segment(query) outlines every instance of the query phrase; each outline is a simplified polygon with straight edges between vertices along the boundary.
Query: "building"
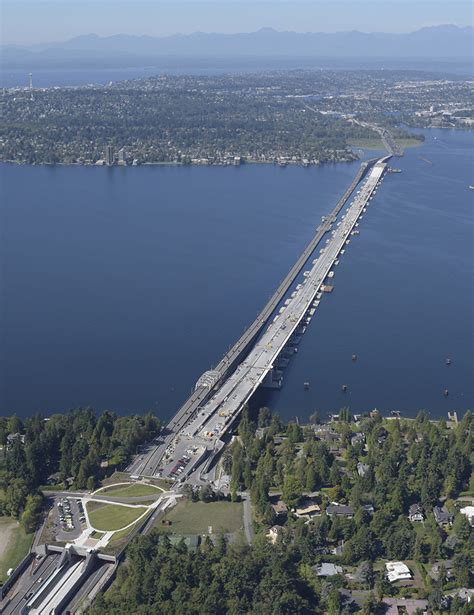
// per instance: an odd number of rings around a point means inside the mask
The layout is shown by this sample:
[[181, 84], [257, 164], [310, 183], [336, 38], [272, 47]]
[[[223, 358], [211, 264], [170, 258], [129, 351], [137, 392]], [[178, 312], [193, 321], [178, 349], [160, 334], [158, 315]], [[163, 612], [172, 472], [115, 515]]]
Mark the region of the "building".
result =
[[319, 504], [313, 500], [308, 498], [303, 501], [301, 505], [295, 509], [294, 514], [299, 518], [305, 518], [310, 519], [321, 514], [321, 510]]
[[280, 536], [284, 535], [285, 531], [283, 527], [275, 525], [271, 527], [268, 531], [266, 535], [269, 541], [273, 544], [275, 544], [279, 536]]
[[322, 563], [313, 567], [313, 570], [318, 577], [326, 577], [338, 575], [343, 573], [343, 570], [341, 566], [336, 565], [332, 563]]
[[408, 515], [409, 519], [412, 523], [415, 522], [422, 522], [424, 521], [424, 517], [422, 508], [420, 504], [419, 503], [415, 503], [410, 506]]
[[386, 575], [388, 579], [391, 583], [398, 581], [412, 580], [412, 575], [408, 567], [403, 562], [397, 561], [392, 562], [388, 562], [385, 564], [386, 570]]
[[9, 448], [13, 445], [16, 440], [19, 440], [23, 445], [25, 442], [25, 434], [15, 433], [13, 434], [8, 434], [7, 437], [7, 448]]
[[452, 560], [442, 560], [434, 563], [431, 569], [428, 573], [431, 578], [437, 581], [439, 578], [440, 573], [443, 567], [445, 571], [445, 579], [443, 579], [443, 582], [452, 578], [454, 574], [453, 571], [453, 564]]
[[465, 507], [460, 509], [460, 513], [466, 516], [471, 526], [474, 526], [474, 506], [467, 506]]
[[287, 505], [281, 500], [277, 500], [276, 502], [271, 504], [272, 507], [277, 517], [283, 517], [287, 515], [288, 509]]
[[326, 513], [329, 517], [333, 518], [334, 517], [338, 517], [353, 518], [354, 514], [354, 510], [353, 507], [336, 503], [333, 503], [326, 508]]
[[424, 615], [428, 613], [428, 604], [427, 600], [400, 598], [383, 598], [383, 604], [385, 608], [384, 615], [401, 615], [399, 614], [414, 615], [421, 612]]
[[448, 526], [452, 524], [453, 516], [451, 513], [449, 513], [445, 507], [441, 507], [435, 506], [433, 509], [433, 513], [437, 524], [442, 527]]
[[351, 437], [351, 445], [354, 446], [365, 443], [365, 434], [361, 432], [357, 432], [354, 436]]
[[114, 150], [112, 146], [108, 145], [107, 145], [105, 149], [105, 164], [109, 166], [113, 165], [114, 163]]
[[121, 148], [118, 152], [118, 163], [120, 166], [124, 166], [127, 164], [126, 153], [125, 149], [123, 148]]
[[357, 471], [359, 476], [362, 477], [367, 473], [370, 468], [370, 466], [361, 462], [358, 462], [357, 467]]

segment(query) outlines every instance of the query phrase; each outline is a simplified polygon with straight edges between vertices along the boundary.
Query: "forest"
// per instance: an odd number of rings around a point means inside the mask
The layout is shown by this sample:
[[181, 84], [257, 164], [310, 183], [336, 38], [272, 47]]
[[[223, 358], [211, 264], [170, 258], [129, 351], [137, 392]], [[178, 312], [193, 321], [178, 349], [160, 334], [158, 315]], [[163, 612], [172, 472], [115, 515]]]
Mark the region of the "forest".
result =
[[139, 445], [150, 440], [160, 432], [160, 421], [151, 413], [145, 415], [119, 416], [112, 412], [103, 412], [99, 417], [91, 408], [81, 408], [47, 417], [37, 414], [23, 421], [15, 415], [8, 417], [0, 417], [0, 515], [7, 515], [19, 518], [26, 529], [33, 530], [38, 520], [42, 504], [41, 488], [49, 484], [94, 490], [103, 476], [126, 463], [137, 450]]

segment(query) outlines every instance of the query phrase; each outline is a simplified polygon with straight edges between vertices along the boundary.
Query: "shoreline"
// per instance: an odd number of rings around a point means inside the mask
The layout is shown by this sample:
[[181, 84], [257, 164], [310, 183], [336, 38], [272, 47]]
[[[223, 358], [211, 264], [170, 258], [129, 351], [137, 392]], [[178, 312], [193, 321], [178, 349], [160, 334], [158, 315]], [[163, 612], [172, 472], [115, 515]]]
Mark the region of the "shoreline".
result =
[[239, 167], [247, 165], [267, 165], [280, 166], [284, 168], [287, 166], [295, 166], [307, 168], [325, 165], [357, 162], [361, 159], [358, 157], [352, 160], [341, 160], [321, 161], [317, 163], [312, 163], [306, 164], [299, 161], [287, 161], [284, 165], [274, 161], [246, 160], [237, 165], [230, 163], [186, 163], [174, 161], [156, 162], [146, 162], [134, 165], [130, 164], [123, 165], [115, 164], [111, 165], [91, 163], [69, 162], [30, 162], [15, 160], [0, 160], [0, 164], [8, 164], [21, 166], [80, 167], [109, 168], [130, 168], [156, 166], [197, 167]]

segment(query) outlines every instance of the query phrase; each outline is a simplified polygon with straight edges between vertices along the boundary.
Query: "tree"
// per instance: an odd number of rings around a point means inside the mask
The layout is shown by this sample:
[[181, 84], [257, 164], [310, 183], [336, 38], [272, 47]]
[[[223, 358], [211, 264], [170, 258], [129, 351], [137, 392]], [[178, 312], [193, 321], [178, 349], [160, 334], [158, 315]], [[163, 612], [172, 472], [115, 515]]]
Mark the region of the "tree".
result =
[[356, 574], [357, 581], [370, 590], [373, 586], [374, 578], [373, 566], [371, 561], [364, 561], [359, 564], [357, 569]]
[[472, 531], [467, 516], [463, 514], [459, 513], [455, 517], [453, 525], [453, 532], [462, 543], [468, 540], [471, 532]]
[[376, 599], [372, 591], [367, 597], [364, 603], [362, 608], [361, 615], [374, 615], [379, 611], [380, 603]]
[[21, 433], [23, 430], [23, 425], [21, 420], [15, 414], [11, 416], [10, 416], [7, 421], [7, 430], [8, 434], [12, 434]]
[[337, 586], [330, 591], [327, 601], [327, 611], [328, 615], [340, 615], [341, 613], [342, 604], [341, 595]]
[[7, 514], [16, 517], [18, 517], [20, 513], [24, 508], [28, 494], [28, 488], [24, 479], [20, 478], [15, 478], [10, 481], [6, 490], [3, 506]]
[[42, 506], [43, 498], [39, 495], [27, 495], [26, 501], [25, 508], [21, 516], [21, 523], [27, 533], [33, 532], [36, 528], [38, 524], [40, 517], [40, 513]]
[[470, 586], [469, 585], [470, 570], [472, 565], [472, 558], [470, 554], [461, 552], [455, 555], [453, 559], [453, 569], [457, 582], [461, 586], [466, 587]]
[[293, 475], [287, 474], [285, 477], [282, 492], [282, 500], [286, 503], [288, 507], [292, 508], [296, 507], [299, 503], [301, 499], [302, 495], [302, 486], [299, 480]]
[[213, 491], [211, 485], [207, 484], [201, 488], [199, 492], [199, 496], [200, 500], [207, 503], [210, 502], [215, 499], [215, 495]]

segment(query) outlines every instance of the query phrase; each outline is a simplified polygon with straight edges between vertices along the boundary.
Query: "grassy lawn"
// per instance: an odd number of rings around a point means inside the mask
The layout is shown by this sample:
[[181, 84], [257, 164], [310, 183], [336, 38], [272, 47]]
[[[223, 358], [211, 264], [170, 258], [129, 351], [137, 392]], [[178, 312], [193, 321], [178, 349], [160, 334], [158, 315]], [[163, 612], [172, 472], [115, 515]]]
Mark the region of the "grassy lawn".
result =
[[22, 528], [17, 521], [9, 517], [0, 517], [0, 586], [7, 579], [7, 571], [11, 568], [15, 568], [28, 553], [34, 538], [34, 533], [28, 534]]
[[107, 495], [119, 497], [124, 497], [159, 496], [163, 493], [160, 489], [146, 484], [135, 484], [133, 483], [129, 485], [120, 485], [108, 487], [100, 491], [97, 495], [98, 498], [102, 495]]
[[90, 535], [90, 537], [94, 539], [99, 540], [105, 535], [105, 532], [99, 532], [94, 530]]
[[[359, 138], [361, 139], [356, 139], [350, 142], [350, 145], [361, 148], [366, 149], [384, 150], [383, 144], [380, 139], [374, 138]], [[396, 143], [403, 148], [416, 147], [422, 145], [423, 141], [415, 139], [408, 139], [395, 139]]]
[[177, 534], [208, 534], [209, 526], [212, 526], [212, 533], [233, 533], [238, 531], [243, 528], [243, 504], [223, 501], [207, 503], [199, 502], [194, 503], [188, 500], [183, 499], [166, 515], [166, 519], [171, 521], [172, 525], [169, 527], [163, 525], [159, 521], [159, 527]]
[[90, 523], [96, 530], [104, 532], [118, 530], [138, 519], [147, 510], [144, 508], [133, 508], [112, 504], [99, 505], [96, 503], [88, 503], [87, 507]]

